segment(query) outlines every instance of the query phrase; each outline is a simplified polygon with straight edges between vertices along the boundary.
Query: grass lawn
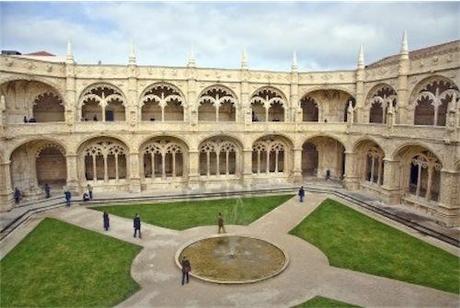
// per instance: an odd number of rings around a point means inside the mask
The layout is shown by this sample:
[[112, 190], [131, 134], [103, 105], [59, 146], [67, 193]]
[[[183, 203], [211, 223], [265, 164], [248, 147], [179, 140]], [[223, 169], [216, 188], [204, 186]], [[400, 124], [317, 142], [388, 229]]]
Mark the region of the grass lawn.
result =
[[415, 238], [407, 234], [375, 220], [333, 200], [327, 199], [310, 215], [294, 228], [290, 233], [306, 240], [321, 249], [327, 256], [331, 265], [339, 267], [400, 280], [430, 287], [458, 294], [460, 285], [460, 259], [449, 253]]
[[286, 201], [293, 197], [292, 195], [279, 195], [272, 196], [241, 198], [189, 201], [152, 204], [132, 204], [95, 207], [92, 208], [101, 211], [105, 210], [109, 213], [115, 215], [128, 218], [133, 218], [136, 213], [139, 213], [143, 222], [167, 228], [178, 230], [184, 230], [193, 227], [207, 225], [217, 225], [217, 214], [220, 212], [224, 215], [225, 224], [232, 224], [247, 225], [275, 208]]
[[361, 307], [338, 301], [323, 297], [317, 296], [313, 298], [302, 304], [295, 306], [295, 308], [342, 308], [357, 307]]
[[141, 247], [90, 231], [53, 219], [48, 218], [43, 221], [3, 259], [0, 262], [1, 281], [0, 286], [0, 307], [65, 307], [112, 306], [120, 302], [139, 289], [139, 285], [131, 278], [130, 273], [131, 264]]

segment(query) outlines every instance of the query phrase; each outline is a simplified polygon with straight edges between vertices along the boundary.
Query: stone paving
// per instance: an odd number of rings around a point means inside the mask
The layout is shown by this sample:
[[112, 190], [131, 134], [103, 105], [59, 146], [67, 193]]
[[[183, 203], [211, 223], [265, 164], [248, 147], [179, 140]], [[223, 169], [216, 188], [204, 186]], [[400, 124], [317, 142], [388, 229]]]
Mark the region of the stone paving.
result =
[[[289, 258], [289, 267], [278, 276], [258, 283], [241, 285], [219, 285], [192, 278], [189, 285], [180, 286], [181, 271], [175, 264], [174, 257], [178, 249], [192, 240], [216, 234], [216, 226], [195, 227], [181, 232], [150, 225], [143, 223], [143, 239], [132, 238], [132, 220], [111, 215], [111, 229], [108, 233], [102, 230], [102, 213], [82, 207], [60, 208], [45, 215], [145, 247], [135, 259], [131, 269], [132, 276], [141, 286], [141, 290], [120, 304], [119, 307], [216, 307], [220, 306], [257, 307], [290, 307], [319, 295], [366, 307], [388, 306], [421, 307], [459, 307], [459, 297], [453, 294], [421, 286], [329, 266], [328, 259], [320, 250], [301, 239], [286, 233], [310, 213], [328, 196], [323, 194], [308, 194], [305, 203], [300, 203], [294, 197], [248, 226], [226, 226], [228, 233], [250, 235], [272, 242], [286, 251]], [[14, 235], [1, 243], [2, 252], [11, 249], [38, 223], [39, 217], [15, 231]]]

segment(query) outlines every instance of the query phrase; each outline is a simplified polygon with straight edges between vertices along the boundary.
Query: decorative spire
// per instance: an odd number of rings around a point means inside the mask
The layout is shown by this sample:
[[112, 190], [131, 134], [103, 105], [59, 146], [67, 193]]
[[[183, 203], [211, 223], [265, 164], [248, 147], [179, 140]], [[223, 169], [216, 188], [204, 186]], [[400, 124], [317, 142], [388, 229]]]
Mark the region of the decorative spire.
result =
[[72, 44], [70, 40], [68, 40], [67, 45], [67, 51], [66, 58], [66, 62], [71, 63], [75, 62], [74, 61], [72, 49]]
[[248, 58], [246, 49], [245, 48], [242, 50], [241, 59], [241, 69], [248, 69]]
[[359, 52], [358, 61], [357, 65], [358, 69], [364, 69], [364, 48], [362, 44], [361, 44]]
[[195, 67], [196, 65], [196, 61], [194, 53], [194, 50], [192, 46], [189, 53], [187, 67]]
[[297, 58], [296, 51], [293, 51], [292, 61], [291, 70], [292, 71], [297, 71], [298, 67]]
[[400, 54], [403, 56], [408, 56], [409, 52], [407, 36], [407, 32], [406, 29], [403, 33], [402, 39], [401, 48]]
[[129, 59], [129, 64], [131, 65], [135, 65], [136, 63], [136, 55], [134, 42], [131, 42], [130, 46]]

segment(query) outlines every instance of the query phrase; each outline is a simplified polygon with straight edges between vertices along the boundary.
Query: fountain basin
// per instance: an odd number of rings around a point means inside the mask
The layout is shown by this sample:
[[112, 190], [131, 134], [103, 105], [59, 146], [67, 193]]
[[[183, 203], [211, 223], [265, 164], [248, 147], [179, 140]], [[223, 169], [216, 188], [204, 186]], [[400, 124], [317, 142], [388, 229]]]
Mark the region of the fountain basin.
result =
[[226, 284], [233, 284], [252, 283], [270, 278], [275, 276], [282, 272], [288, 265], [288, 258], [285, 252], [281, 249], [268, 241], [248, 236], [223, 234], [197, 240], [186, 245], [176, 253], [176, 264], [180, 267], [180, 261], [184, 255], [189, 259], [192, 267], [191, 275], [205, 281]]

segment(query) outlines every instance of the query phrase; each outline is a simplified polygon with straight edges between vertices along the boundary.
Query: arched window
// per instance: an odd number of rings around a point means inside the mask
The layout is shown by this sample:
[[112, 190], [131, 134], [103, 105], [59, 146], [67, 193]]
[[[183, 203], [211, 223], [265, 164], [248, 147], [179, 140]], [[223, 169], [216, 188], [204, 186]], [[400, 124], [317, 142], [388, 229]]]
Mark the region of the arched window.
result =
[[408, 191], [409, 193], [418, 197], [424, 198], [429, 201], [439, 201], [440, 181], [440, 176], [441, 164], [437, 158], [429, 151], [424, 151], [413, 156], [410, 162], [410, 171], [408, 187]]
[[120, 90], [119, 90], [113, 86], [105, 84], [92, 86], [86, 90], [80, 98], [81, 116], [81, 121], [101, 121], [105, 122], [118, 121], [125, 121], [126, 118], [125, 113], [125, 99]]
[[319, 118], [319, 113], [318, 104], [312, 97], [308, 96], [305, 97], [301, 99], [301, 105], [303, 116], [303, 121], [306, 122], [318, 122]]
[[84, 155], [85, 177], [87, 181], [101, 181], [108, 182], [109, 180], [113, 180], [117, 181], [121, 179], [125, 179], [127, 175], [127, 158], [128, 150], [123, 144], [114, 139], [96, 139], [85, 146], [83, 150]]
[[250, 101], [252, 113], [252, 121], [255, 122], [263, 121], [278, 122], [285, 122], [285, 111], [286, 101], [280, 91], [276, 89], [267, 87], [259, 90], [251, 97]]
[[229, 139], [224, 137], [214, 137], [202, 143], [199, 148], [200, 154], [199, 162], [200, 164], [200, 174], [208, 176], [227, 176], [236, 174], [239, 167], [239, 148], [236, 143]]
[[143, 158], [144, 178], [150, 178], [152, 179], [159, 178], [163, 179], [180, 177], [184, 176], [184, 162], [185, 164], [184, 156], [186, 152], [185, 146], [174, 139], [168, 138], [157, 138], [150, 141], [142, 148], [141, 153]]
[[214, 86], [205, 90], [200, 96], [198, 100], [198, 117], [199, 121], [214, 121], [219, 122], [232, 121], [232, 122], [236, 121], [236, 108], [237, 102], [235, 97], [233, 93], [228, 89], [224, 87], [220, 86]]
[[144, 93], [141, 100], [141, 117], [142, 121], [184, 121], [184, 107], [185, 101], [180, 91], [172, 85], [160, 83], [162, 84], [156, 84], [147, 89]]
[[286, 169], [286, 153], [287, 147], [285, 143], [278, 138], [274, 137], [264, 137], [255, 142], [253, 146], [252, 165], [252, 169], [253, 173], [257, 174], [266, 173], [266, 174], [273, 173], [283, 173]]
[[[393, 112], [398, 112], [397, 103], [397, 94], [395, 90], [391, 87], [387, 85], [380, 85], [376, 87], [371, 91], [365, 104], [370, 104], [369, 115], [369, 123], [379, 123], [383, 124], [387, 122], [387, 115], [389, 111], [389, 107], [392, 107]], [[395, 115], [395, 119], [398, 117]]]

